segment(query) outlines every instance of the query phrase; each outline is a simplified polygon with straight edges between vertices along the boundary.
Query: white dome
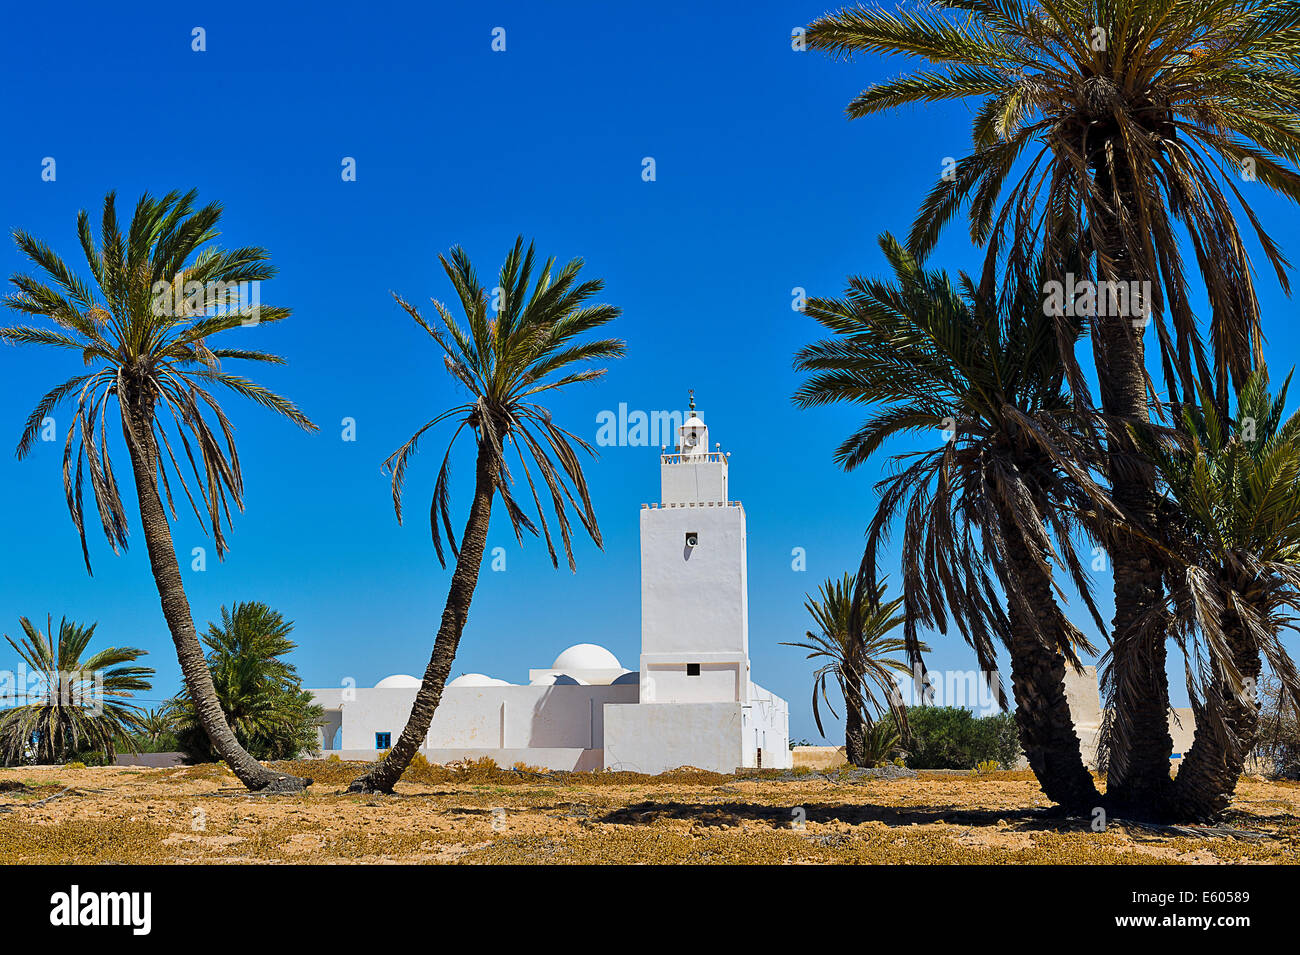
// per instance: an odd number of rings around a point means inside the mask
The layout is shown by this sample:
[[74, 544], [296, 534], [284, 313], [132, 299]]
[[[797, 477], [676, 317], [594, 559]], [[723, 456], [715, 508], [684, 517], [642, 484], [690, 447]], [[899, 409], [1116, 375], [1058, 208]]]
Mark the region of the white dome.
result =
[[510, 686], [515, 685], [504, 680], [493, 678], [481, 673], [465, 673], [448, 682], [445, 686], [476, 687], [503, 686]]
[[447, 683], [446, 686], [450, 687], [454, 686], [467, 687], [481, 687], [498, 685], [502, 685], [503, 681], [497, 680], [480, 673], [467, 673], [459, 676]]
[[639, 685], [640, 679], [640, 673], [637, 671], [627, 671], [612, 681], [610, 685], [620, 686], [625, 685]]
[[696, 415], [694, 413], [683, 423], [683, 428], [691, 428], [704, 429], [706, 426], [704, 422]]
[[608, 650], [597, 645], [584, 643], [572, 646], [564, 650], [553, 662], [552, 669], [564, 671], [575, 670], [594, 670], [623, 669], [617, 658]]
[[558, 674], [553, 673], [546, 674], [532, 681], [530, 685], [537, 686], [570, 685], [589, 685], [587, 681], [565, 674]]
[[406, 674], [394, 674], [384, 678], [375, 684], [375, 688], [417, 688], [421, 686], [421, 680]]

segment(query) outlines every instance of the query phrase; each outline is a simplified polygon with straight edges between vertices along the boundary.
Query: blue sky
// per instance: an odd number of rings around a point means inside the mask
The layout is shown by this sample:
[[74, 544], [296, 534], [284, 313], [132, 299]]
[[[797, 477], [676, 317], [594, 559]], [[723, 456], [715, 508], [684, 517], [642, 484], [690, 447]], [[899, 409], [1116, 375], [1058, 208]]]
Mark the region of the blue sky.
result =
[[[264, 600], [296, 622], [297, 664], [308, 686], [369, 685], [391, 672], [422, 673], [450, 578], [435, 562], [424, 514], [439, 455], [431, 441], [411, 471], [408, 525], [397, 526], [381, 461], [422, 423], [459, 398], [430, 342], [389, 299], [391, 289], [416, 302], [451, 296], [435, 255], [461, 243], [488, 277], [519, 232], [562, 261], [580, 255], [624, 314], [615, 329], [629, 349], [604, 380], [553, 400], [558, 421], [592, 441], [601, 410], [680, 408], [692, 387], [714, 439], [732, 452], [732, 493], [748, 511], [751, 644], [755, 680], [791, 701], [791, 736], [816, 738], [808, 701], [811, 666], [779, 641], [799, 639], [806, 628], [803, 594], [857, 564], [877, 473], [840, 474], [830, 452], [862, 417], [853, 407], [796, 412], [791, 354], [815, 335], [816, 324], [791, 309], [792, 288], [836, 294], [850, 272], [879, 273], [878, 232], [903, 232], [946, 157], [965, 154], [970, 107], [916, 109], [850, 124], [841, 111], [858, 90], [907, 66], [868, 57], [850, 65], [791, 49], [790, 31], [829, 9], [826, 4], [753, 2], [737, 15], [677, 1], [635, 6], [594, 3], [418, 4], [399, 14], [364, 4], [85, 5], [57, 19], [31, 5], [11, 9], [0, 45], [6, 124], [0, 159], [0, 226], [31, 231], [76, 262], [75, 215], [115, 188], [128, 208], [143, 191], [199, 188], [200, 199], [224, 202], [224, 243], [267, 246], [282, 274], [263, 288], [263, 302], [292, 306], [291, 320], [230, 335], [288, 357], [288, 367], [255, 370], [261, 380], [294, 399], [322, 428], [313, 436], [231, 397], [248, 495], [226, 560], [185, 576], [199, 628], [233, 600]], [[634, 668], [639, 648], [638, 508], [659, 494], [656, 449], [611, 447], [587, 468], [606, 548], [578, 543], [578, 573], [552, 569], [540, 541], [517, 547], [507, 525], [494, 521], [489, 545], [507, 548], [507, 571], [483, 573], [455, 672], [481, 671], [519, 683], [572, 642], [600, 642]], [[0, 453], [0, 631], [15, 634], [19, 615], [98, 621], [103, 640], [149, 649], [158, 700], [179, 688], [179, 675], [140, 538], [123, 557], [94, 541], [94, 578], [86, 576], [60, 483], [61, 443], [40, 444], [25, 462]], [[65, 354], [11, 348], [0, 351], [0, 445], [11, 447], [37, 398], [76, 370]], [[1294, 363], [1293, 309], [1267, 274], [1260, 282], [1273, 369]], [[1257, 188], [1258, 210], [1284, 249], [1299, 247], [1295, 214]], [[941, 244], [931, 262], [956, 270], [977, 261], [959, 226]], [[933, 639], [935, 668], [972, 669], [974, 656], [955, 638]], [[173, 530], [183, 566], [192, 547], [210, 546], [191, 514]], [[0, 270], [7, 276], [23, 265], [9, 242], [0, 245]], [[341, 180], [342, 157], [356, 159], [357, 181]], [[207, 52], [191, 50], [192, 28], [205, 28]], [[807, 571], [791, 570], [794, 547], [806, 549]], [[41, 181], [44, 157], [56, 159], [57, 180]], [[355, 418], [357, 441], [342, 441], [342, 419]], [[656, 181], [642, 181], [643, 158], [654, 157]], [[495, 27], [505, 28], [506, 51], [491, 50]], [[1097, 583], [1109, 616], [1108, 577]]]

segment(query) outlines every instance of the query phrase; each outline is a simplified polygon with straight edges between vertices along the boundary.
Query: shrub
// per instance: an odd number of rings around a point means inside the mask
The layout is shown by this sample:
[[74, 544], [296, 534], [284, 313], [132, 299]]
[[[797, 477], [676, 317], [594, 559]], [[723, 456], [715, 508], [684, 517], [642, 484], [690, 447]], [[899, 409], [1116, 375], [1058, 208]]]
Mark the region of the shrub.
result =
[[907, 709], [907, 718], [912, 738], [904, 743], [907, 766], [914, 769], [975, 769], [981, 762], [991, 762], [1004, 769], [1013, 768], [1020, 755], [1018, 734], [1013, 714], [1004, 713], [978, 718], [971, 711], [958, 707], [921, 706]]
[[892, 722], [882, 720], [874, 722], [865, 728], [863, 734], [865, 761], [867, 766], [876, 767], [885, 765], [901, 744], [897, 726]]

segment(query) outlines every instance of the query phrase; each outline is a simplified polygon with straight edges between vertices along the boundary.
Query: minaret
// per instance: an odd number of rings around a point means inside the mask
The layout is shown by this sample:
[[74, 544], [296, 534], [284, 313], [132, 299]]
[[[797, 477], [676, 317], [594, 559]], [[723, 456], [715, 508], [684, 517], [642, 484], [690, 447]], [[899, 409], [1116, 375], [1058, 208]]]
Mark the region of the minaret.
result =
[[679, 428], [676, 451], [661, 454], [661, 502], [642, 506], [641, 517], [642, 636], [641, 673], [641, 702], [749, 702], [745, 512], [738, 501], [728, 501], [729, 455], [708, 448], [709, 428], [697, 414], [692, 391], [688, 416]]

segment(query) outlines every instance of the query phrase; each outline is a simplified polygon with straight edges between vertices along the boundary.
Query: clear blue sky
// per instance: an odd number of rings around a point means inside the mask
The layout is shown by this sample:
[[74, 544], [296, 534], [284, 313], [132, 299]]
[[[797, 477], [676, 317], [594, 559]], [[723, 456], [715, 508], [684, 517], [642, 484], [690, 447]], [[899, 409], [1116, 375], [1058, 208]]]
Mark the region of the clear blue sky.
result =
[[[922, 108], [850, 124], [841, 110], [864, 85], [906, 69], [904, 61], [840, 63], [791, 49], [790, 31], [829, 9], [827, 3], [751, 2], [734, 14], [689, 2], [417, 4], [398, 14], [385, 5], [320, 3], [284, 11], [279, 4], [226, 3], [189, 10], [173, 3], [12, 7], [0, 43], [6, 126], [0, 158], [0, 226], [30, 230], [76, 262], [75, 214], [115, 188], [128, 209], [141, 192], [193, 188], [225, 204], [224, 242], [267, 246], [282, 274], [263, 289], [263, 301], [292, 306], [296, 315], [280, 325], [231, 334], [287, 356], [291, 364], [254, 373], [299, 403], [322, 428], [312, 437], [231, 396], [248, 493], [227, 560], [185, 578], [199, 628], [233, 600], [265, 600], [296, 622], [297, 663], [308, 686], [369, 685], [391, 672], [422, 673], [450, 577], [435, 563], [424, 516], [438, 455], [431, 441], [410, 474], [410, 521], [398, 527], [379, 463], [427, 418], [459, 399], [431, 344], [389, 299], [390, 288], [417, 302], [451, 295], [434, 257], [460, 243], [489, 276], [520, 231], [561, 260], [581, 255], [625, 314], [616, 327], [629, 352], [599, 384], [575, 389], [551, 405], [560, 423], [593, 441], [600, 410], [681, 408], [692, 386], [715, 439], [732, 452], [732, 493], [748, 510], [751, 644], [755, 680], [790, 700], [793, 737], [816, 737], [808, 702], [811, 667], [779, 641], [798, 639], [806, 627], [803, 596], [826, 577], [856, 567], [877, 473], [840, 474], [830, 452], [862, 417], [853, 407], [796, 412], [791, 354], [815, 334], [815, 323], [791, 310], [791, 289], [838, 293], [847, 273], [881, 271], [877, 233], [903, 232], [946, 157], [965, 154], [969, 108]], [[639, 645], [638, 507], [658, 497], [657, 450], [608, 447], [587, 469], [606, 545], [578, 544], [578, 574], [553, 570], [539, 541], [517, 548], [507, 526], [494, 521], [489, 545], [507, 547], [507, 571], [483, 574], [455, 672], [482, 671], [518, 683], [572, 642], [600, 642], [635, 668]], [[94, 578], [87, 577], [61, 488], [61, 444], [40, 444], [24, 463], [0, 453], [0, 631], [15, 634], [20, 615], [98, 621], [103, 640], [149, 649], [157, 700], [179, 688], [179, 675], [138, 531], [125, 557], [94, 541]], [[76, 370], [65, 353], [0, 350], [0, 445], [11, 449], [38, 396]], [[1261, 280], [1272, 367], [1289, 368], [1297, 340], [1291, 306], [1267, 275]], [[1295, 213], [1251, 186], [1273, 235], [1288, 250], [1300, 249]], [[931, 260], [949, 268], [972, 268], [976, 258], [957, 227]], [[954, 638], [934, 641], [934, 668], [972, 669], [974, 655]], [[174, 528], [183, 567], [191, 547], [209, 545], [191, 514]], [[0, 249], [5, 277], [22, 265], [8, 241]], [[341, 441], [342, 418], [356, 418], [358, 441]], [[193, 27], [206, 28], [207, 52], [191, 51]], [[340, 162], [356, 158], [357, 182], [341, 181]], [[791, 570], [792, 548], [806, 548], [807, 571]], [[56, 159], [57, 181], [41, 181], [43, 158]], [[506, 29], [506, 52], [491, 50], [493, 28]], [[641, 180], [645, 156], [655, 158], [657, 181]], [[1097, 581], [1109, 615], [1108, 578]]]

